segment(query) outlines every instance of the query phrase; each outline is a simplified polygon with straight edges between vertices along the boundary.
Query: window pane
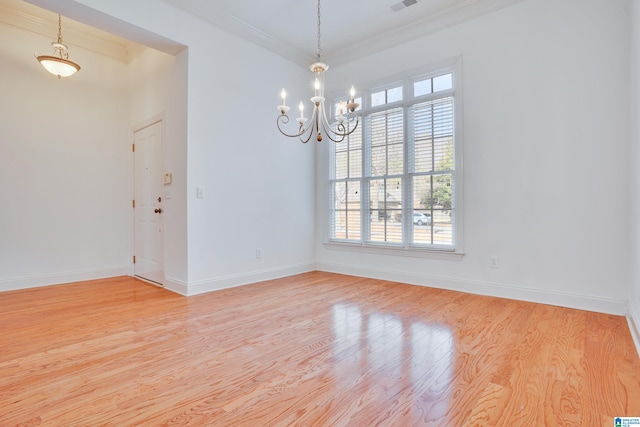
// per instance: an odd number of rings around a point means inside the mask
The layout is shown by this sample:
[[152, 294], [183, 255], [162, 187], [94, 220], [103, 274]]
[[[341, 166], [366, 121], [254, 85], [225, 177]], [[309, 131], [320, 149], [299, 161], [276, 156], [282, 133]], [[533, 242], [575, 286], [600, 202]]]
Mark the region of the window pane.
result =
[[380, 147], [373, 147], [371, 151], [371, 176], [381, 176], [386, 175], [386, 146], [382, 146]]
[[369, 189], [370, 195], [370, 232], [369, 241], [376, 242], [383, 242], [402, 243], [402, 187], [401, 178], [391, 180], [383, 179], [371, 180]]
[[403, 99], [402, 87], [398, 87], [391, 89], [387, 90], [387, 103], [390, 103], [400, 101]]
[[403, 155], [403, 144], [394, 144], [388, 146], [387, 153], [387, 174], [392, 175], [403, 174], [403, 164], [404, 160]]
[[361, 149], [362, 147], [362, 122], [360, 122], [358, 128], [344, 140], [349, 144], [349, 149]]
[[334, 184], [334, 208], [332, 220], [332, 230], [331, 234], [332, 238], [341, 239], [360, 240], [360, 182], [338, 182]]
[[414, 177], [413, 186], [413, 201], [414, 205], [413, 222], [413, 244], [453, 245], [452, 219], [453, 215], [452, 198], [452, 174], [431, 176], [420, 176]]
[[347, 150], [342, 152], [335, 152], [335, 179], [342, 179], [348, 177], [348, 154]]
[[365, 124], [369, 133], [368, 139], [371, 141], [371, 176], [377, 176], [401, 174], [404, 170], [404, 137], [403, 118], [402, 109], [394, 109], [374, 114], [368, 117]]
[[372, 107], [373, 107], [386, 104], [386, 91], [382, 91], [374, 93], [371, 96], [371, 101]]
[[429, 79], [417, 82], [414, 83], [414, 96], [420, 96], [433, 93], [432, 92], [431, 85], [432, 80], [430, 79]]
[[333, 225], [332, 238], [339, 239], [346, 239], [347, 234], [347, 230], [346, 223], [347, 225], [346, 216], [346, 211], [334, 211], [333, 216]]
[[453, 135], [454, 129], [453, 110], [453, 98], [449, 97], [441, 100], [427, 102], [415, 105], [410, 112], [414, 137], [414, 171], [419, 173], [437, 170], [454, 170], [454, 162]]
[[333, 144], [334, 150], [333, 159], [334, 163], [335, 175], [334, 179], [357, 178], [362, 177], [362, 134], [360, 126], [352, 134], [348, 136], [341, 142]]
[[452, 74], [450, 73], [448, 74], [433, 78], [433, 93], [438, 92], [444, 90], [451, 89], [452, 87]]
[[347, 200], [346, 193], [346, 182], [335, 182], [333, 191], [334, 199], [334, 210], [346, 210], [346, 204]]
[[362, 150], [353, 150], [349, 152], [349, 177], [353, 178], [362, 177]]

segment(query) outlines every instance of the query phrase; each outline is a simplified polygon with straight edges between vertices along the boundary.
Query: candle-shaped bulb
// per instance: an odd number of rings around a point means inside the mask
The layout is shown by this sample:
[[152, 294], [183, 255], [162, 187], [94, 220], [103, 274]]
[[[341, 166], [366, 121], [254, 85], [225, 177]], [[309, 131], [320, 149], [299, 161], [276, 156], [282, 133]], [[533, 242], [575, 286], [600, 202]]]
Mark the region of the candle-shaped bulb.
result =
[[281, 92], [282, 104], [284, 106], [286, 106], [286, 92], [284, 88], [283, 88]]
[[345, 106], [344, 102], [340, 102], [339, 105], [339, 113], [341, 116], [344, 112], [344, 106]]
[[301, 100], [299, 106], [300, 114], [300, 118], [301, 118], [305, 117], [303, 115], [304, 109], [304, 105]]
[[351, 99], [354, 99], [355, 95], [355, 89], [353, 85], [350, 90], [350, 93]]

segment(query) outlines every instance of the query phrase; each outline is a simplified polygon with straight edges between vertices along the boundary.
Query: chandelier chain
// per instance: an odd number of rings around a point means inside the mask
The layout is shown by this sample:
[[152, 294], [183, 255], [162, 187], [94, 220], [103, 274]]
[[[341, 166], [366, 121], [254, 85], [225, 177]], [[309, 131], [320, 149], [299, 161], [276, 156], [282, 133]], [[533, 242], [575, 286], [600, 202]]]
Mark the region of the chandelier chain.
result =
[[61, 25], [61, 17], [62, 16], [58, 15], [58, 43], [62, 43]]
[[321, 21], [320, 4], [320, 0], [318, 0], [317, 15], [317, 55], [318, 59], [320, 59], [322, 51], [321, 46]]

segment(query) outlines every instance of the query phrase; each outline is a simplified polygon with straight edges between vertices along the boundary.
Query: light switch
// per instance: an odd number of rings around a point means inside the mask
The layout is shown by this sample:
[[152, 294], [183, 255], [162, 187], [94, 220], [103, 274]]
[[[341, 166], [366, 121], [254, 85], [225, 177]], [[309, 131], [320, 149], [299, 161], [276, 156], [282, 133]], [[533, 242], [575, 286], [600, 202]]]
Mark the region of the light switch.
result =
[[204, 188], [202, 187], [197, 187], [196, 190], [196, 198], [199, 199], [204, 199]]

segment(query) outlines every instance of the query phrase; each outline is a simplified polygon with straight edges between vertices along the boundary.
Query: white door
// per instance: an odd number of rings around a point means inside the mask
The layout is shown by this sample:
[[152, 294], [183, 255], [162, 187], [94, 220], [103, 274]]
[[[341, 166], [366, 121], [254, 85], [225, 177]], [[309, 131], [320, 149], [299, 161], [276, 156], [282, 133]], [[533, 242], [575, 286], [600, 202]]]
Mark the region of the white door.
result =
[[162, 157], [162, 122], [157, 122], [135, 132], [134, 139], [134, 275], [162, 285], [164, 281], [164, 255], [162, 198], [163, 188]]

